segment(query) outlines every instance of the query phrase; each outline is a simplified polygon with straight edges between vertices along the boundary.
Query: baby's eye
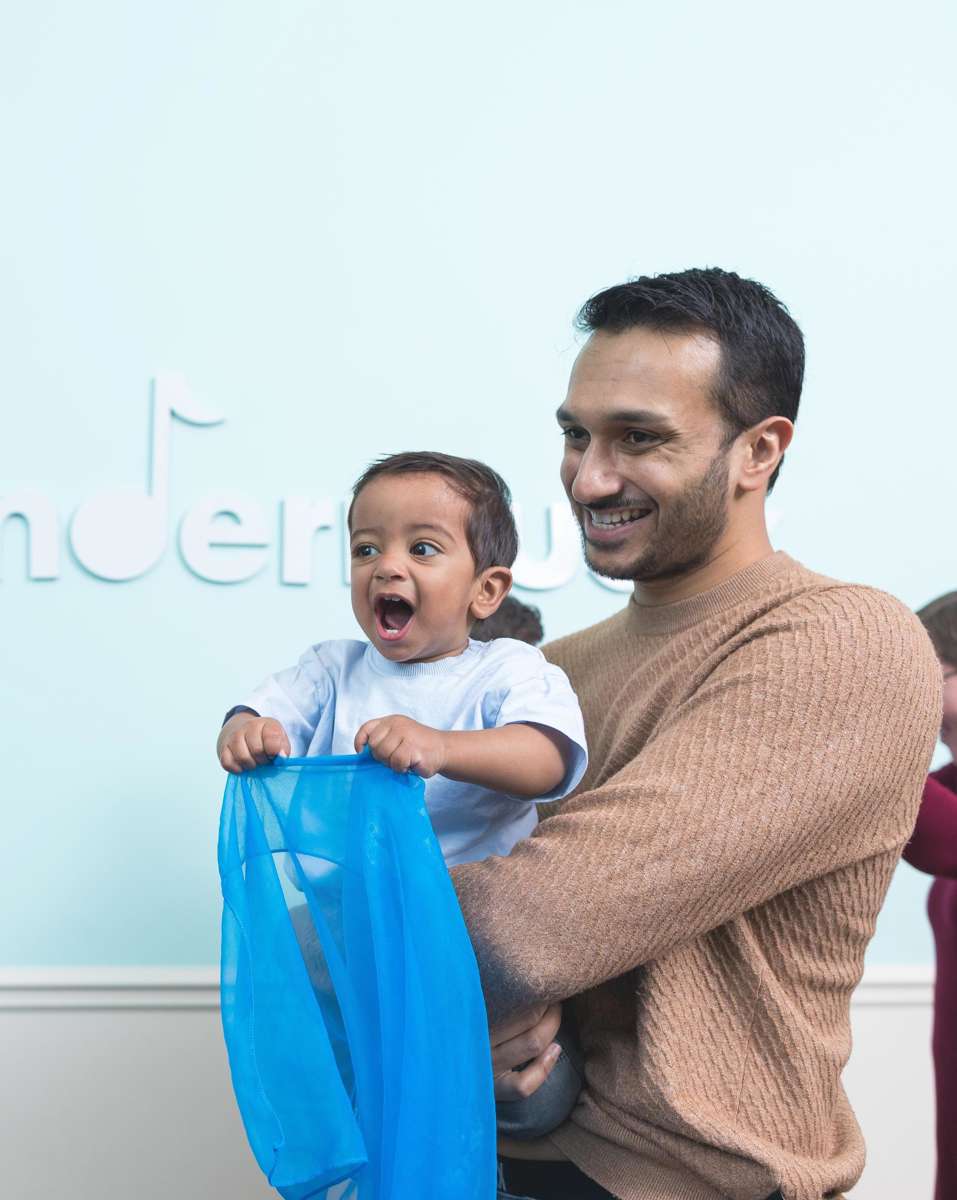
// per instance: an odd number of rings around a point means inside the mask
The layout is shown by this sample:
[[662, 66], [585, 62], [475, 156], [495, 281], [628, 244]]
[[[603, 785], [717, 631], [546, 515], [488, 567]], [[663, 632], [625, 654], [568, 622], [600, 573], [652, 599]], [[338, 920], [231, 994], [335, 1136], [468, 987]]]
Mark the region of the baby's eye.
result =
[[352, 556], [358, 559], [365, 558], [369, 558], [379, 553], [378, 549], [374, 546], [370, 544], [359, 544], [352, 548]]
[[413, 544], [411, 548], [411, 552], [414, 556], [427, 557], [436, 555], [439, 551], [435, 546], [427, 542], [420, 541]]

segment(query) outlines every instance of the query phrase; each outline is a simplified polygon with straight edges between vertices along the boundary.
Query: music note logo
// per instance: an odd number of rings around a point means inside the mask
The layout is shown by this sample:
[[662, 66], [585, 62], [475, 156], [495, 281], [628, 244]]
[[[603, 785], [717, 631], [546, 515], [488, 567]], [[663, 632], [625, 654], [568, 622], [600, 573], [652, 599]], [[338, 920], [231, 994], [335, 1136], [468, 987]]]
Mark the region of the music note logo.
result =
[[196, 403], [185, 379], [174, 372], [156, 375], [151, 387], [150, 455], [147, 493], [123, 487], [104, 491], [83, 502], [74, 513], [70, 528], [70, 543], [77, 560], [91, 574], [108, 581], [127, 581], [145, 574], [157, 564], [165, 551], [168, 536], [169, 514], [170, 429], [174, 417], [189, 425], [210, 426], [221, 423], [225, 417], [201, 409]]

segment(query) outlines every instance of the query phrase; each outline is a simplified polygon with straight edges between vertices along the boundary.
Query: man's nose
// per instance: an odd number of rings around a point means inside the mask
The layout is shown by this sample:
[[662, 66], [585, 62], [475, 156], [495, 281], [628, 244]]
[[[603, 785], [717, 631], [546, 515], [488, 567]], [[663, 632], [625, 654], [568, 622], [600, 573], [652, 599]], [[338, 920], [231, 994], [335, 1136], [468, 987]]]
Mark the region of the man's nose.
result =
[[573, 500], [580, 504], [587, 505], [616, 496], [621, 493], [622, 481], [610, 456], [593, 442], [588, 446], [579, 459], [571, 484], [570, 492]]

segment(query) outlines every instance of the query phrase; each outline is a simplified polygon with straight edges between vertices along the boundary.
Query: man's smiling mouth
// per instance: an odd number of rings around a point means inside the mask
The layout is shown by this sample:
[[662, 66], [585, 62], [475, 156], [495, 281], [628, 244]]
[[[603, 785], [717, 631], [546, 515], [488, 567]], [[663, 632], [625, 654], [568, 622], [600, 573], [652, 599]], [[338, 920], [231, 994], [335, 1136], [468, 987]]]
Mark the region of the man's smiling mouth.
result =
[[583, 532], [586, 540], [593, 544], [610, 544], [620, 542], [653, 511], [651, 507], [638, 507], [607, 509], [592, 509], [583, 506]]
[[636, 522], [651, 513], [651, 508], [636, 508], [613, 510], [599, 510], [585, 509], [593, 525], [603, 528]]
[[397, 594], [384, 593], [376, 597], [373, 604], [377, 630], [380, 636], [387, 641], [395, 641], [403, 637], [408, 631], [414, 617], [414, 608], [410, 602]]

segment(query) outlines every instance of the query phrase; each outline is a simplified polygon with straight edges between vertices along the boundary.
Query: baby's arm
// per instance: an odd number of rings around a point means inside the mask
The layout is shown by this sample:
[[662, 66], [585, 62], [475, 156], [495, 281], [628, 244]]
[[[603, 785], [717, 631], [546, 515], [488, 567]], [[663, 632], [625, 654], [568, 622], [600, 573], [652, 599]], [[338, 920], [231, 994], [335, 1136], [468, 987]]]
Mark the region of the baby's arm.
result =
[[223, 726], [217, 740], [217, 755], [224, 769], [231, 773], [239, 774], [260, 764], [270, 761], [278, 754], [290, 755], [290, 742], [285, 730], [278, 720], [271, 718], [264, 718], [247, 710], [234, 715]]
[[365, 722], [355, 737], [355, 748], [358, 753], [367, 745], [375, 758], [399, 772], [411, 770], [425, 778], [438, 774], [450, 779], [472, 784], [521, 799], [535, 799], [556, 789], [567, 773], [566, 740], [558, 731], [532, 724], [517, 723], [475, 731], [441, 731], [400, 715], [391, 715]]
[[289, 756], [305, 754], [315, 734], [323, 712], [331, 703], [334, 691], [325, 656], [331, 643], [321, 643], [308, 649], [294, 666], [270, 676], [251, 693], [237, 709], [231, 709], [217, 739], [217, 756], [225, 770], [238, 774], [272, 760], [278, 753]]

